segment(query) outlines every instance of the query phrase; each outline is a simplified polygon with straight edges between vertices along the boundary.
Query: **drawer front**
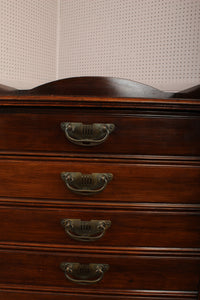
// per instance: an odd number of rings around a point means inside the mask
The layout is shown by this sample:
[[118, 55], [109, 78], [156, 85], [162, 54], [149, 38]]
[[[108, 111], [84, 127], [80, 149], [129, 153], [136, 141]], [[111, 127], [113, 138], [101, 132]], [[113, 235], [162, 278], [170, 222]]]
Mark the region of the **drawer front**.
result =
[[[200, 155], [200, 141], [199, 137], [200, 127], [200, 115], [170, 115], [154, 113], [148, 114], [143, 114], [119, 111], [90, 110], [43, 109], [32, 109], [32, 112], [28, 109], [3, 109], [1, 114], [0, 121], [0, 150], [4, 152], [25, 152], [66, 153], [92, 153], [96, 155], [101, 154], [119, 154], [142, 155], [187, 155], [196, 156]], [[104, 124], [115, 124], [115, 129], [108, 137], [104, 143], [91, 147], [87, 147], [76, 145], [68, 141], [63, 130], [59, 126], [63, 122], [76, 122], [85, 124], [85, 125], [97, 123]]]
[[[100, 282], [84, 286], [90, 291], [104, 291], [112, 289], [117, 289], [118, 291], [133, 290], [183, 291], [190, 291], [197, 292], [200, 278], [199, 270], [200, 268], [200, 258], [178, 257], [132, 256], [101, 255], [97, 254], [93, 255], [80, 255], [77, 253], [62, 253], [36, 252], [14, 251], [4, 252], [3, 249], [0, 253], [0, 262], [1, 266], [0, 270], [1, 286], [6, 284], [13, 285], [23, 285], [23, 288], [28, 287], [51, 287], [51, 289], [57, 291], [69, 288], [74, 288], [78, 292], [83, 286], [77, 283], [72, 282], [65, 277], [64, 271], [60, 269], [60, 264], [65, 262], [70, 263], [79, 263], [84, 265], [91, 264], [109, 264], [109, 269], [104, 274], [103, 278]], [[87, 269], [82, 266], [81, 270]], [[75, 276], [71, 273], [70, 278]], [[75, 278], [79, 279], [79, 275]]]
[[[34, 160], [2, 160], [0, 162], [0, 179], [1, 185], [0, 196], [14, 198], [16, 197], [59, 200], [66, 201], [84, 201], [88, 200], [93, 201], [111, 201], [128, 203], [133, 202], [156, 202], [179, 203], [199, 203], [200, 195], [200, 187], [199, 183], [200, 175], [200, 167], [197, 166], [169, 165], [118, 163], [107, 163], [102, 160], [95, 163], [90, 163], [90, 161], [56, 160], [47, 161], [43, 160], [38, 161]], [[113, 174], [113, 178], [102, 192], [89, 195], [80, 195], [70, 191], [61, 177], [61, 172], [80, 172], [84, 174], [99, 173], [104, 173]]]
[[[164, 212], [144, 211], [137, 212], [131, 211], [115, 211], [98, 209], [98, 210], [75, 209], [25, 208], [2, 208], [0, 210], [0, 218], [1, 222], [0, 233], [0, 240], [3, 244], [11, 242], [11, 243], [42, 244], [50, 244], [53, 246], [74, 246], [78, 247], [79, 245], [85, 249], [95, 246], [99, 248], [110, 247], [115, 247], [118, 249], [122, 247], [168, 247], [177, 248], [181, 247], [188, 248], [200, 248], [200, 213], [179, 212], [175, 213]], [[94, 227], [94, 233], [90, 234], [90, 228], [86, 230], [84, 226], [92, 226], [91, 222], [86, 224], [84, 223], [76, 225], [73, 220], [79, 219], [83, 221], [97, 220], [100, 225], [102, 220], [111, 221], [111, 227], [98, 232]], [[63, 219], [71, 220], [73, 228], [60, 225]]]

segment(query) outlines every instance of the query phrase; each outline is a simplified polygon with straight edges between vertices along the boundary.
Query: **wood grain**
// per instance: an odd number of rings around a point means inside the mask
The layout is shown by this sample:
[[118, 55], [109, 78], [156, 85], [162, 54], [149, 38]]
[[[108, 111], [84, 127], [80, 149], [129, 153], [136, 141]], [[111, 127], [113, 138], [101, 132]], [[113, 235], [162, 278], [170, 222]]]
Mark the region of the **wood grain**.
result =
[[82, 76], [84, 77], [80, 77], [66, 78], [51, 82], [46, 83], [30, 90], [18, 90], [12, 87], [0, 84], [0, 95], [7, 95], [11, 94], [15, 95], [30, 94], [36, 95], [40, 94], [49, 95], [88, 95], [108, 97], [137, 97], [162, 98], [179, 98], [200, 99], [200, 85], [193, 86], [193, 87], [176, 93], [168, 92], [161, 91], [151, 86], [143, 84], [139, 82], [132, 81], [127, 79], [111, 77], [90, 76], [90, 77]]
[[93, 108], [97, 109], [101, 108], [108, 109], [131, 109], [144, 111], [153, 110], [162, 111], [160, 112], [169, 111], [174, 112], [178, 111], [185, 112], [200, 112], [200, 97], [197, 99], [166, 99], [132, 98], [118, 98], [112, 97], [108, 98], [91, 96], [55, 96], [51, 95], [47, 96], [41, 95], [36, 95], [32, 96], [26, 95], [8, 95], [2, 95], [0, 104], [2, 108], [14, 106], [15, 107], [27, 107], [31, 108], [35, 107], [48, 108], [59, 108], [57, 107], [64, 108], [86, 108], [90, 109]]
[[[19, 245], [25, 243], [30, 245], [39, 244], [43, 245], [47, 244], [53, 247], [67, 247], [71, 246], [71, 248], [80, 246], [80, 252], [82, 251], [82, 247], [87, 248], [98, 247], [102, 250], [106, 247], [112, 247], [113, 249], [119, 249], [128, 247], [129, 251], [133, 248], [137, 247], [188, 248], [200, 248], [200, 211], [195, 213], [187, 211], [174, 212], [136, 211], [106, 210], [100, 209], [96, 210], [86, 209], [65, 209], [29, 208], [1, 207], [0, 212], [1, 227], [0, 238], [1, 243], [4, 244], [11, 242]], [[109, 220], [113, 223], [101, 239], [94, 242], [82, 242], [73, 240], [65, 233], [64, 228], [60, 225], [61, 220], [66, 218], [73, 219], [81, 219], [82, 221], [97, 220]]]
[[[32, 90], [22, 91], [0, 85], [0, 221], [0, 299], [5, 300], [42, 300], [87, 299], [182, 300], [195, 300], [199, 297], [200, 277], [200, 184], [200, 103], [199, 86], [176, 94], [162, 92], [142, 84], [121, 79], [111, 78], [88, 77], [61, 80], [43, 85]], [[85, 124], [100, 123], [114, 123], [116, 128], [105, 143], [93, 148], [84, 148], [69, 143], [60, 127], [60, 123], [66, 121], [81, 122]], [[86, 245], [69, 239], [60, 224], [61, 218], [100, 219], [111, 219], [112, 225], [101, 240]], [[62, 171], [89, 173], [113, 173], [114, 177], [102, 193], [91, 197], [76, 195], [69, 191], [60, 177]], [[108, 263], [111, 267], [101, 282], [95, 286], [78, 286], [66, 280], [59, 266], [62, 261], [76, 261], [82, 263]]]
[[[64, 200], [68, 202], [75, 200], [83, 202], [86, 201], [108, 201], [129, 203], [140, 202], [150, 203], [154, 202], [167, 203], [199, 203], [200, 195], [200, 187], [199, 183], [200, 175], [200, 166], [142, 164], [120, 163], [122, 164], [108, 163], [104, 163], [102, 159], [97, 162], [91, 162], [87, 160], [78, 162], [68, 159], [43, 161], [42, 159], [38, 160], [18, 159], [14, 160], [4, 159], [0, 159], [0, 171], [1, 193], [1, 197], [31, 198], [59, 200]], [[104, 191], [98, 194], [90, 196], [82, 196], [71, 193], [60, 176], [61, 172], [82, 172], [83, 174], [98, 173], [113, 173], [113, 179], [108, 184]]]
[[[196, 156], [200, 156], [200, 115], [168, 114], [149, 113], [143, 114], [130, 111], [107, 111], [103, 110], [93, 111], [84, 110], [78, 111], [75, 109], [44, 109], [1, 109], [0, 128], [0, 151], [3, 153], [10, 152], [14, 153], [25, 152], [41, 152], [45, 153], [52, 152], [61, 153], [96, 154], [141, 155]], [[77, 146], [68, 141], [60, 127], [61, 122], [82, 122], [83, 124], [104, 123], [113, 123], [116, 127], [103, 144], [97, 146], [89, 147]]]
[[137, 82], [125, 79], [110, 77], [102, 77], [94, 76], [92, 77], [78, 77], [62, 79], [48, 83], [42, 85], [30, 90], [17, 90], [10, 87], [4, 85], [0, 85], [0, 94], [22, 94], [29, 95], [27, 94], [54, 95], [88, 95], [108, 97], [112, 96], [119, 97], [140, 97], [159, 98], [167, 98], [173, 95], [173, 93], [164, 92], [150, 86]]
[[111, 300], [115, 299], [122, 300], [122, 299], [127, 300], [184, 300], [196, 300], [196, 293], [178, 291], [173, 293], [165, 292], [166, 293], [161, 292], [151, 291], [132, 292], [133, 296], [117, 295], [113, 295], [105, 294], [100, 295], [92, 294], [87, 294], [87, 290], [83, 295], [83, 293], [79, 294], [77, 292], [75, 288], [74, 291], [70, 291], [69, 293], [56, 293], [32, 291], [9, 291], [3, 290], [5, 291], [0, 291], [0, 296], [4, 300], [28, 300], [26, 299], [35, 300], [39, 299], [44, 300], [72, 300], [70, 299], [77, 300], [94, 300], [111, 299]]
[[1, 266], [0, 271], [1, 285], [6, 284], [14, 285], [33, 286], [40, 288], [50, 286], [52, 291], [61, 291], [65, 288], [74, 288], [78, 291], [81, 286], [74, 284], [66, 279], [63, 272], [60, 268], [60, 263], [65, 262], [94, 263], [105, 263], [110, 265], [110, 269], [106, 272], [102, 281], [95, 285], [88, 287], [88, 291], [98, 291], [100, 288], [105, 293], [107, 289], [116, 289], [120, 291], [133, 290], [142, 290], [185, 291], [197, 292], [198, 290], [200, 261], [199, 257], [194, 258], [178, 257], [156, 257], [112, 255], [92, 255], [72, 253], [68, 252], [62, 253], [55, 253], [27, 251], [6, 251], [0, 250], [0, 260]]

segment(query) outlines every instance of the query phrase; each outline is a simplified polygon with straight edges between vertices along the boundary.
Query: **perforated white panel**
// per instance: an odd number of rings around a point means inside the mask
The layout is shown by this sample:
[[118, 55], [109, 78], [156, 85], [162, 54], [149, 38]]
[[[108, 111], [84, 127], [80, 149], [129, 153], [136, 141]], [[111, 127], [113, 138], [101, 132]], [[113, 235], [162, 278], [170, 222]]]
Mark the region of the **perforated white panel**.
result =
[[[0, 0], [0, 83], [11, 85], [20, 88], [27, 88], [59, 78], [78, 76], [110, 76], [127, 78], [148, 84], [164, 90], [180, 90], [200, 83], [200, 0], [92, 0]], [[57, 12], [60, 2], [60, 19], [58, 25]]]
[[0, 83], [9, 84], [18, 88], [26, 88], [34, 86], [44, 82], [50, 81], [55, 79], [56, 69], [56, 39], [57, 17], [57, 0], [0, 0]]
[[61, 6], [59, 78], [77, 76], [111, 76], [127, 78], [154, 86], [164, 90], [180, 90], [200, 83], [200, 0], [92, 0], [61, 0]]

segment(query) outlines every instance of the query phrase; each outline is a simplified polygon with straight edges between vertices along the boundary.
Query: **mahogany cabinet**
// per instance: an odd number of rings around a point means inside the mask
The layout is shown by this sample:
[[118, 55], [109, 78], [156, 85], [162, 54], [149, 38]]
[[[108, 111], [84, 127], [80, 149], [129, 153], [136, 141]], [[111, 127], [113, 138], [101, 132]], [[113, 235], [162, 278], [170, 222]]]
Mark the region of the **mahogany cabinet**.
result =
[[27, 91], [22, 91], [1, 87], [0, 94], [0, 299], [9, 300], [17, 299], [44, 300], [86, 299], [185, 300], [200, 300], [200, 110], [199, 93], [180, 93], [176, 95], [165, 93], [144, 85], [108, 78], [78, 78], [61, 80]]

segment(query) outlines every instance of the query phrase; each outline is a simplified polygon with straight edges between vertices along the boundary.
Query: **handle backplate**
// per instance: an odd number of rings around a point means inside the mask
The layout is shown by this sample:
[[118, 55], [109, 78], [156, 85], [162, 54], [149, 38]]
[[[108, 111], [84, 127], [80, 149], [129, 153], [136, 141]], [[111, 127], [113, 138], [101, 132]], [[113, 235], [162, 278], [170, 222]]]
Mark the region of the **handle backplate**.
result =
[[110, 181], [112, 180], [113, 176], [111, 173], [101, 173], [83, 174], [79, 172], [61, 172], [61, 177], [65, 183], [69, 190], [77, 194], [86, 195], [91, 195], [96, 194], [104, 190], [109, 182]]
[[93, 146], [98, 145], [106, 141], [110, 133], [114, 131], [116, 125], [112, 124], [108, 124], [96, 123], [86, 125], [82, 123], [70, 122], [62, 122], [61, 124], [61, 128], [65, 133], [67, 139], [71, 142], [78, 145], [85, 146]]
[[66, 234], [69, 236], [73, 239], [78, 241], [85, 242], [91, 241], [95, 241], [99, 239], [104, 236], [105, 232], [111, 225], [111, 221], [109, 220], [99, 220], [83, 221], [79, 219], [63, 219], [62, 221], [61, 219], [61, 224], [65, 229]]
[[61, 268], [64, 272], [67, 279], [75, 283], [82, 284], [93, 284], [99, 282], [103, 277], [105, 272], [109, 270], [109, 265], [107, 264], [92, 264], [94, 263], [88, 264], [84, 264], [68, 262], [62, 262], [60, 266]]

